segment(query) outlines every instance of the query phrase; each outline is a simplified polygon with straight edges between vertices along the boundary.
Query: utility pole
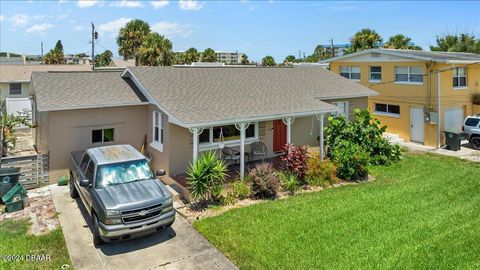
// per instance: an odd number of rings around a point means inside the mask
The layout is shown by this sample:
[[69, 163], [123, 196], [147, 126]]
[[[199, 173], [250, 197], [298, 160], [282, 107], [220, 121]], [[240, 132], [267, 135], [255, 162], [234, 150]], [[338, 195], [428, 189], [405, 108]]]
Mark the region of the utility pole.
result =
[[92, 38], [91, 36], [92, 50], [91, 56], [92, 62], [92, 71], [96, 70], [95, 69], [95, 40], [98, 39], [98, 32], [95, 31], [95, 27], [93, 22], [91, 23], [92, 31]]
[[43, 53], [43, 40], [41, 43], [41, 64], [43, 65], [44, 64]]
[[333, 39], [334, 38], [330, 39], [330, 43], [331, 51], [332, 58], [335, 57], [335, 53], [333, 43]]

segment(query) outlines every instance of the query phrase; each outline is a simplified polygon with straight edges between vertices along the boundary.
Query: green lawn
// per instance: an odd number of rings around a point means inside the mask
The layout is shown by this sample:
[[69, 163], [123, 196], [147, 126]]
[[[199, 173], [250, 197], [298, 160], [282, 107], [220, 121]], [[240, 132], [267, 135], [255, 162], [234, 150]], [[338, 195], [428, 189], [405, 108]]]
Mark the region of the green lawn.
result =
[[[47, 234], [40, 236], [26, 235], [30, 225], [28, 220], [7, 220], [0, 223], [0, 257], [0, 269], [61, 269], [62, 265], [67, 264], [71, 267], [66, 269], [72, 269], [68, 252], [61, 229], [57, 229]], [[26, 255], [50, 255], [51, 261], [37, 262], [27, 261]], [[7, 262], [4, 255], [25, 255], [22, 260], [14, 262]]]
[[458, 159], [425, 154], [406, 154], [403, 161], [389, 167], [376, 167], [371, 169], [376, 179], [374, 182], [325, 190], [229, 211], [222, 215], [194, 222], [194, 226], [241, 269], [414, 269], [480, 269], [480, 165]]

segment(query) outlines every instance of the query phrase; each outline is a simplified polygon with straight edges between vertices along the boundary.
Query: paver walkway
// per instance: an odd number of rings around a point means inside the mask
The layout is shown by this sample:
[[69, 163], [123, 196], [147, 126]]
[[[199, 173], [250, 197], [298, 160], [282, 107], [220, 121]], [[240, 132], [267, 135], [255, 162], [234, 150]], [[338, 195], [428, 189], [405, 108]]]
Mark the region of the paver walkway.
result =
[[91, 220], [81, 202], [70, 198], [68, 192], [68, 187], [57, 187], [52, 189], [52, 196], [59, 215], [61, 225], [74, 269], [127, 269], [131, 270], [136, 269], [238, 269], [235, 265], [231, 262], [202, 236], [184, 219], [179, 214], [171, 228], [156, 233], [145, 237], [120, 242], [104, 244], [97, 247], [93, 246], [91, 231]]

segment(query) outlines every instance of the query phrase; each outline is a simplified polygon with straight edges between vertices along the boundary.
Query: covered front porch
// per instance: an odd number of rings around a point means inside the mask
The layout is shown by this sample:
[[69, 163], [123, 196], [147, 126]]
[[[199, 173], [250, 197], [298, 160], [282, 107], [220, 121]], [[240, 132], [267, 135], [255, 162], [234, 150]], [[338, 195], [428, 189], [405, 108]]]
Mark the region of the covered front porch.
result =
[[218, 125], [194, 127], [188, 128], [192, 135], [192, 160], [196, 160], [204, 151], [214, 151], [228, 164], [230, 168], [234, 168], [238, 172], [237, 177], [243, 179], [249, 166], [264, 160], [274, 161], [282, 153], [282, 149], [285, 144], [290, 144], [318, 146], [320, 151], [322, 160], [324, 156], [324, 136], [323, 132], [325, 115], [336, 111], [323, 112], [307, 115], [290, 115], [281, 118], [259, 119], [256, 121], [244, 121], [219, 123]]

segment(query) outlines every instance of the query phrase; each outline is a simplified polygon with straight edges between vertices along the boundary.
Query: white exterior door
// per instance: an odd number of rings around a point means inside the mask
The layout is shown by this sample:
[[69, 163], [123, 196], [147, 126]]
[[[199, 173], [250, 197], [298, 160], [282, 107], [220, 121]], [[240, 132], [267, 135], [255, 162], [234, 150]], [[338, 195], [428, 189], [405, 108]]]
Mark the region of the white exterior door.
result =
[[412, 108], [414, 107], [410, 108], [410, 141], [422, 143], [424, 142], [424, 115], [423, 108]]
[[446, 109], [445, 112], [445, 130], [451, 130], [460, 131], [462, 128], [463, 123], [464, 119], [464, 115], [463, 108], [454, 108], [452, 109]]

